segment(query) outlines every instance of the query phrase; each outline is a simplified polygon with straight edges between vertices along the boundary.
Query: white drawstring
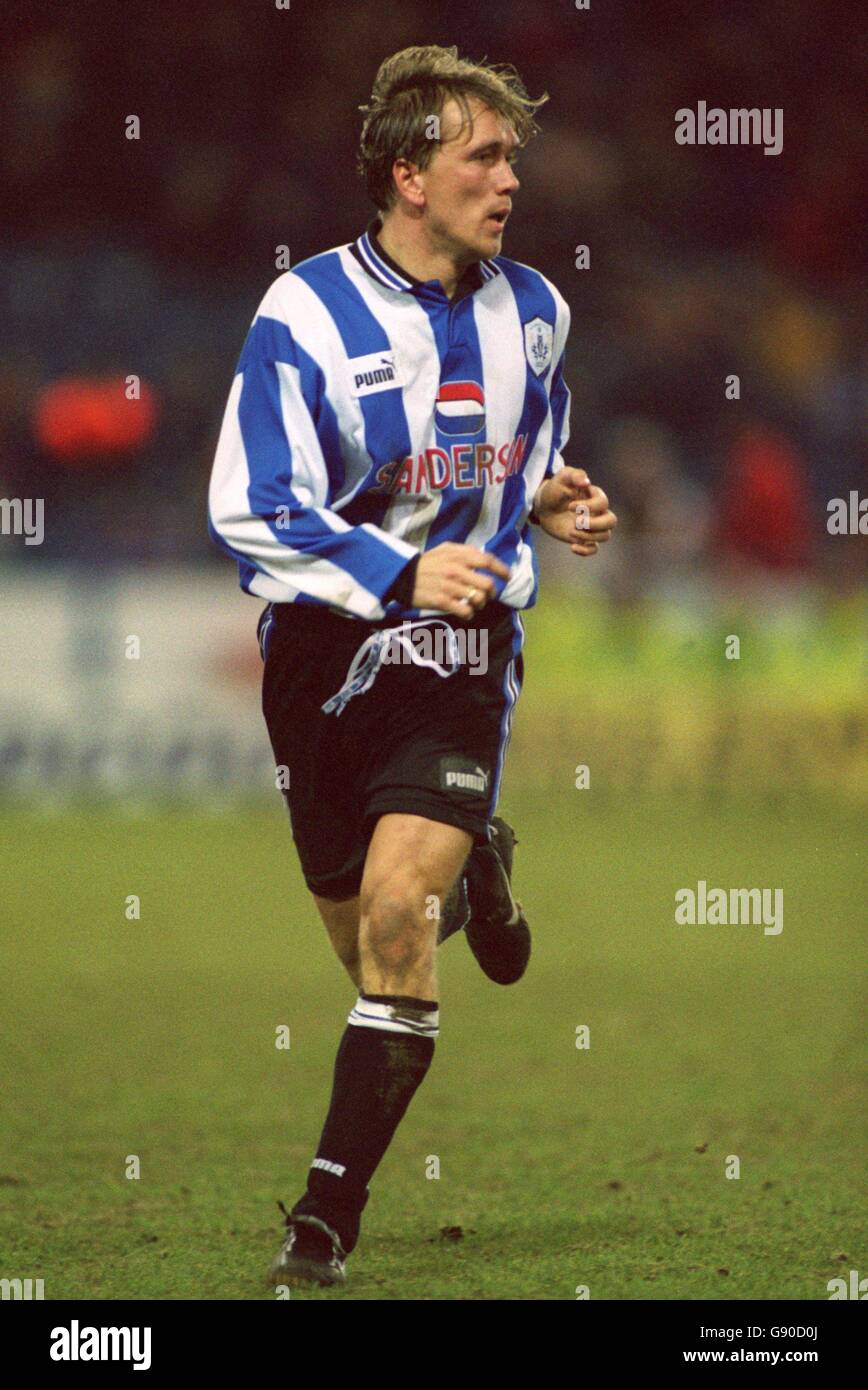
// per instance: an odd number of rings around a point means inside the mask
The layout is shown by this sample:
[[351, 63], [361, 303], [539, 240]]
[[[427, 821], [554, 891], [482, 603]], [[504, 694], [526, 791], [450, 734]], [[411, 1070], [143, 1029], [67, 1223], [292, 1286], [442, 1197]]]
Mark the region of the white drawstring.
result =
[[[400, 629], [384, 629], [373, 632], [363, 641], [353, 658], [341, 689], [321, 706], [325, 714], [335, 712], [338, 717], [352, 698], [367, 691], [372, 686], [381, 667], [387, 649], [394, 640], [407, 652], [413, 664], [434, 670], [440, 677], [447, 678], [455, 674], [462, 662], [455, 633], [452, 627], [441, 618], [405, 622]], [[447, 670], [435, 660], [424, 658], [411, 643], [409, 635], [413, 629], [437, 625], [445, 630], [451, 669]]]

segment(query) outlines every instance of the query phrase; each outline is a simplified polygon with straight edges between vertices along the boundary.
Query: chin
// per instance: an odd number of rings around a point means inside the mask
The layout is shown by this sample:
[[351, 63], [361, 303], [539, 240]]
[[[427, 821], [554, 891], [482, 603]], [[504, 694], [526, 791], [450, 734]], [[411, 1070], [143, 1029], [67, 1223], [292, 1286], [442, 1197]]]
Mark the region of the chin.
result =
[[483, 259], [488, 258], [500, 254], [502, 248], [503, 238], [503, 232], [497, 233], [487, 233], [480, 239], [480, 243], [477, 249], [478, 256]]

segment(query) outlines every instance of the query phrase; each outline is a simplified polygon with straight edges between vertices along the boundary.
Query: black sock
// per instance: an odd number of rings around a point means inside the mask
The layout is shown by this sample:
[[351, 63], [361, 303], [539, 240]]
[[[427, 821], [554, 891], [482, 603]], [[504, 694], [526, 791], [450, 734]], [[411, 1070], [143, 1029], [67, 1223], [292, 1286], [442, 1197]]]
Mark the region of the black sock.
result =
[[357, 1243], [361, 1214], [368, 1197], [367, 1187], [431, 1062], [439, 1024], [437, 1002], [399, 996], [366, 995], [363, 991], [349, 1017], [336, 1057], [331, 1103], [308, 1180], [307, 1191], [293, 1209], [293, 1214], [315, 1215], [336, 1230], [347, 1253]]

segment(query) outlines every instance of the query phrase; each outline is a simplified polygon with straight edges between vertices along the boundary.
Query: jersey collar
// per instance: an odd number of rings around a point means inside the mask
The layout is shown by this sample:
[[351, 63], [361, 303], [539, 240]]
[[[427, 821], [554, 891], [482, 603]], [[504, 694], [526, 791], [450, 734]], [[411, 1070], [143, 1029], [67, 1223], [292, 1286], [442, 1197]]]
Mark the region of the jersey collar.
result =
[[[434, 280], [422, 282], [400, 267], [383, 248], [378, 237], [382, 225], [380, 217], [375, 217], [369, 224], [365, 232], [350, 246], [350, 250], [366, 272], [389, 289], [415, 293], [436, 294], [442, 297], [444, 293], [439, 282]], [[481, 260], [471, 264], [465, 272], [457, 287], [451, 303], [455, 303], [466, 295], [474, 292], [501, 272], [493, 260]]]

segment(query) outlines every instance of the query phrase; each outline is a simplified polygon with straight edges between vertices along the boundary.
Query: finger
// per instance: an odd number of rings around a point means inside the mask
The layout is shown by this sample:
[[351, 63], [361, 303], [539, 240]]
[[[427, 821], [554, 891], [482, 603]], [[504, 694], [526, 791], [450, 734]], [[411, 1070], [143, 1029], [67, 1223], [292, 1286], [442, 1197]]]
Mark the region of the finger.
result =
[[576, 490], [590, 486], [590, 481], [585, 470], [566, 466], [554, 475], [556, 481], [566, 486], [571, 490]]
[[446, 582], [445, 591], [448, 597], [454, 601], [467, 606], [461, 610], [463, 616], [468, 610], [475, 612], [485, 607], [492, 595], [481, 587], [478, 579], [471, 574], [470, 579], [465, 582], [452, 579]]
[[455, 584], [465, 593], [471, 590], [480, 590], [485, 593], [487, 597], [493, 597], [496, 588], [494, 579], [489, 575], [479, 570], [461, 566], [451, 569], [446, 576], [447, 581]]
[[586, 499], [569, 503], [567, 509], [571, 511], [578, 511], [595, 516], [605, 514], [609, 509], [609, 501], [607, 495], [600, 489], [594, 488]]
[[436, 598], [430, 605], [454, 616], [465, 620], [473, 616], [477, 610], [476, 604], [481, 601], [477, 598], [475, 602], [468, 599], [468, 589], [459, 587], [445, 581]]
[[439, 602], [436, 606], [442, 612], [456, 618], [466, 621], [474, 616], [475, 610], [466, 601], [444, 597]]
[[510, 575], [509, 567], [497, 557], [482, 552], [483, 556], [483, 561], [479, 562], [478, 568], [487, 569], [493, 573], [505, 579], [509, 579]]
[[472, 603], [462, 599], [452, 598], [445, 598], [440, 605], [443, 611], [455, 617], [465, 620], [471, 619], [475, 615], [476, 611]]
[[571, 550], [576, 554], [584, 556], [589, 556], [595, 554], [598, 548], [597, 543], [591, 542], [587, 544], [571, 544]]
[[596, 515], [601, 514], [607, 511], [609, 507], [609, 500], [605, 492], [599, 488], [595, 487], [590, 490], [588, 502], [589, 508], [592, 514]]
[[617, 524], [617, 517], [613, 512], [608, 511], [598, 516], [579, 515], [583, 525], [578, 529], [582, 532], [608, 532], [614, 529]]
[[605, 494], [596, 490], [592, 493], [585, 489], [585, 496], [580, 499], [571, 501], [567, 505], [567, 511], [580, 511], [596, 515], [608, 509], [608, 499]]
[[509, 568], [501, 560], [485, 551], [469, 545], [456, 545], [454, 559], [464, 566], [489, 570], [503, 578], [509, 578], [510, 574]]

